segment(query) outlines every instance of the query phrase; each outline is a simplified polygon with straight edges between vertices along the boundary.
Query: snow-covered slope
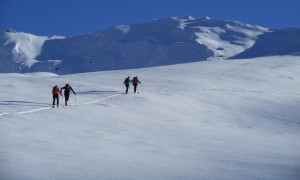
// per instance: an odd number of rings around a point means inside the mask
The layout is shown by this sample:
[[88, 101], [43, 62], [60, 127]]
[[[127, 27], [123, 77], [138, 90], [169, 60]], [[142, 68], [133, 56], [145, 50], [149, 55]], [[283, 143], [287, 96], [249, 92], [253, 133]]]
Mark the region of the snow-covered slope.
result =
[[4, 32], [0, 32], [0, 42], [1, 46], [0, 51], [0, 72], [15, 72], [30, 71], [30, 69], [34, 64], [38, 63], [37, 56], [41, 53], [44, 42], [48, 40], [57, 39], [61, 39], [64, 37], [46, 37], [36, 36], [28, 33], [16, 32], [12, 30], [8, 30]]
[[[231, 21], [207, 18], [181, 17], [173, 17], [140, 24], [126, 25], [116, 26], [100, 32], [65, 38], [58, 38], [38, 37], [27, 33], [9, 32], [1, 32], [0, 37], [0, 72], [53, 72], [59, 74], [66, 74], [104, 70], [123, 69], [156, 66], [199, 61], [216, 58], [229, 58], [237, 55], [252, 47], [255, 43], [258, 36], [270, 32], [267, 28]], [[287, 50], [284, 54], [290, 54]]]
[[194, 29], [188, 31], [193, 31], [197, 37], [196, 42], [203, 45], [207, 46], [213, 53], [213, 57], [218, 57], [220, 56], [229, 58], [240, 53], [253, 46], [257, 37], [257, 36], [269, 31], [267, 28], [236, 22], [221, 20], [217, 20], [207, 17], [200, 19], [201, 20], [191, 17], [186, 18], [172, 18], [175, 20], [180, 21], [180, 29]]
[[[50, 73], [16, 74], [0, 74], [0, 179], [10, 180], [21, 179], [37, 179], [41, 180], [54, 179], [202, 179], [227, 180], [238, 179], [248, 180], [259, 179], [277, 180], [281, 179], [298, 180], [300, 176], [300, 113], [299, 109], [300, 99], [299, 58], [294, 56], [279, 56], [275, 57], [241, 60], [219, 61], [209, 61], [151, 68], [88, 73], [58, 76]], [[76, 99], [72, 94], [69, 102], [74, 106], [50, 109], [52, 99], [51, 94], [52, 87], [57, 83], [60, 87], [69, 82], [77, 93]], [[133, 94], [130, 88], [130, 95], [123, 95], [122, 81], [128, 76], [138, 75], [142, 83], [138, 88], [139, 94]]]
[[264, 56], [269, 55], [267, 56], [276, 55], [287, 55], [287, 54], [300, 56], [300, 29], [298, 28], [286, 28], [288, 29], [276, 30], [275, 30], [271, 32], [260, 35], [257, 40], [255, 44], [250, 48], [234, 57], [232, 58], [250, 58]]

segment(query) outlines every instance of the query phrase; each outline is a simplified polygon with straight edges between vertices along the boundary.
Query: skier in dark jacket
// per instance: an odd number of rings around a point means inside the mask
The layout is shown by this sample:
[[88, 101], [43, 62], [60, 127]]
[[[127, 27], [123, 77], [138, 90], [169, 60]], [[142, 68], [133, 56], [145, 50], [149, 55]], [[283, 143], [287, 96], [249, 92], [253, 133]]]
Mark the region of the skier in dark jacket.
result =
[[70, 91], [74, 92], [72, 93], [76, 95], [76, 94], [72, 88], [69, 84], [66, 84], [65, 86], [61, 88], [60, 93], [61, 93], [64, 88], [65, 103], [65, 105], [68, 105], [69, 95], [70, 97]]
[[141, 84], [141, 83], [136, 75], [132, 80], [132, 83], [134, 87], [134, 93], [136, 93], [137, 85], [140, 84]]
[[125, 79], [123, 84], [125, 84], [126, 88], [126, 95], [128, 93], [129, 85], [131, 81], [129, 76]]
[[53, 109], [55, 105], [55, 99], [57, 102], [57, 107], [59, 107], [59, 91], [60, 91], [57, 85], [55, 85], [52, 90], [53, 100]]

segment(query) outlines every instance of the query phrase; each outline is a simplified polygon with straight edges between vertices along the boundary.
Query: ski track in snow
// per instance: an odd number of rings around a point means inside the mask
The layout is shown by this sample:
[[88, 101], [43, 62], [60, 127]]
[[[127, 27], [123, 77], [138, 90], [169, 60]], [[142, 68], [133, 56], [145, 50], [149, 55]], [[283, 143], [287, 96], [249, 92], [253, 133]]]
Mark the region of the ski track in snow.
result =
[[114, 97], [122, 95], [123, 94], [114, 94], [116, 95], [111, 95], [103, 98], [88, 102], [82, 104], [85, 104], [83, 105], [93, 104], [103, 101], [107, 99], [110, 99]]
[[[185, 88], [187, 89], [171, 89], [173, 90], [167, 89], [144, 91], [150, 93], [170, 92], [178, 92], [197, 91], [209, 91], [224, 92], [243, 93], [264, 93], [279, 94], [288, 95], [299, 96], [300, 94], [293, 94], [285, 92], [270, 92], [262, 91], [256, 90], [258, 91], [253, 90], [233, 89], [228, 90], [226, 89], [208, 89], [202, 88], [204, 89], [199, 89], [195, 88], [191, 89]], [[50, 110], [54, 108], [50, 107], [42, 107], [40, 108], [32, 109], [30, 110], [22, 111], [11, 113], [2, 113], [1, 112], [0, 117], [4, 116], [5, 117], [10, 117], [14, 115], [21, 115], [34, 113], [39, 112], [45, 112]], [[71, 106], [75, 106], [86, 105], [95, 104], [103, 101], [109, 99], [113, 98], [117, 96], [123, 95], [122, 92], [121, 94], [117, 94], [111, 95], [98, 99], [91, 101], [78, 104], [70, 104]]]
[[[2, 113], [1, 112], [0, 117], [4, 116], [8, 117], [12, 117], [14, 115], [21, 115], [34, 113], [39, 112], [45, 112], [50, 110], [53, 109], [53, 110], [57, 108], [47, 107], [42, 107], [40, 108], [32, 109], [30, 110], [22, 111], [11, 113]], [[114, 98], [114, 97], [122, 95], [123, 94], [113, 94], [115, 95], [110, 95], [99, 99], [88, 102], [83, 103], [79, 104], [69, 104], [72, 106], [86, 105], [93, 104], [109, 99]]]

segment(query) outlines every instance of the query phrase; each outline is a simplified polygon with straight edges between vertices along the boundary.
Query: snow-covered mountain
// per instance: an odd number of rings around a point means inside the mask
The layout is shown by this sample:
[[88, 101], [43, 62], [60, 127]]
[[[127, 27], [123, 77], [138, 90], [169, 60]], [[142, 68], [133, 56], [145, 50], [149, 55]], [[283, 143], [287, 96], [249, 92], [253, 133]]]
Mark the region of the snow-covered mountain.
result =
[[[37, 57], [42, 51], [45, 41], [56, 39], [60, 39], [64, 38], [55, 36], [51, 37], [45, 37], [37, 36], [27, 33], [20, 32], [16, 32], [12, 30], [7, 30], [0, 33], [0, 45], [1, 43], [0, 52], [0, 72], [26, 72], [35, 71], [30, 68], [37, 63], [41, 63]], [[48, 61], [46, 62], [53, 63], [49, 65], [49, 67], [56, 64], [54, 63], [56, 62]]]
[[53, 72], [57, 74], [65, 74], [96, 71], [135, 68], [165, 65], [199, 61], [217, 58], [225, 59], [238, 57], [243, 58], [264, 56], [280, 54], [285, 55], [296, 54], [300, 52], [300, 29], [271, 30], [258, 26], [232, 21], [213, 19], [207, 17], [199, 19], [190, 16], [188, 17], [175, 17], [163, 19], [141, 24], [125, 25], [117, 26], [95, 33], [81, 35], [67, 38], [59, 37], [39, 37], [27, 33], [15, 32], [11, 30], [1, 32], [0, 37], [0, 72]]
[[259, 36], [255, 44], [250, 48], [234, 57], [232, 58], [251, 58], [263, 56], [282, 55], [300, 55], [300, 29], [298, 28], [285, 28], [287, 29], [277, 30], [273, 30], [272, 32], [266, 33], [263, 34]]

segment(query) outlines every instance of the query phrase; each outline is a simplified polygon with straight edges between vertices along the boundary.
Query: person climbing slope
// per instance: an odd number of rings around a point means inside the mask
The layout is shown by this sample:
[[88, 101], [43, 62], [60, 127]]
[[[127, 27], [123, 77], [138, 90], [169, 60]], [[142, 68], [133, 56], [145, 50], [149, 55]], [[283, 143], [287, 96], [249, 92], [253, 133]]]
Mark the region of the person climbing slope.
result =
[[132, 80], [132, 83], [134, 87], [134, 93], [136, 93], [137, 88], [138, 84], [142, 84], [141, 83], [136, 75]]
[[61, 88], [60, 93], [61, 93], [64, 88], [65, 103], [66, 107], [68, 104], [70, 93], [71, 90], [75, 96], [76, 94], [73, 89], [69, 84], [66, 84], [65, 86]]
[[129, 85], [131, 81], [129, 76], [126, 78], [125, 79], [123, 84], [125, 84], [126, 89], [125, 93], [127, 94], [128, 93]]
[[59, 107], [59, 92], [60, 92], [58, 87], [56, 84], [52, 89], [53, 100], [53, 104], [52, 108], [56, 107], [55, 106], [55, 99], [57, 103], [57, 107]]

